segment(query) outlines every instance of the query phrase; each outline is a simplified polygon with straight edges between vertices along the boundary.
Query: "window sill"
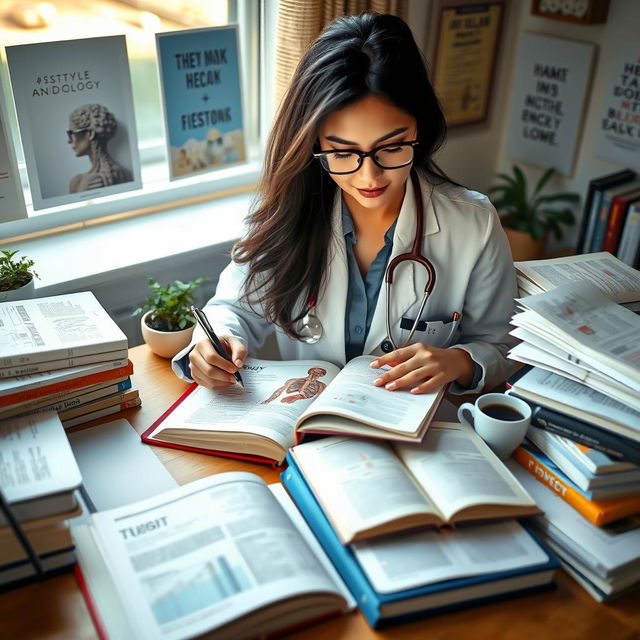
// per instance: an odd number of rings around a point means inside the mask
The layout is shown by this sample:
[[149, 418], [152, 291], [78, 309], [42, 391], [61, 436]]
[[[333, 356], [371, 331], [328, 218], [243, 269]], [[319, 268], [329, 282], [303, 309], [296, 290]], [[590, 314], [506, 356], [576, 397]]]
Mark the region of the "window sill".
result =
[[169, 259], [199, 251], [218, 251], [227, 248], [241, 235], [245, 217], [254, 194], [248, 192], [181, 206], [154, 213], [86, 227], [53, 235], [26, 240], [8, 248], [17, 249], [35, 261], [35, 269], [40, 277], [36, 282], [36, 295], [40, 297], [81, 290], [85, 290], [144, 273], [149, 276], [153, 267], [158, 266]]

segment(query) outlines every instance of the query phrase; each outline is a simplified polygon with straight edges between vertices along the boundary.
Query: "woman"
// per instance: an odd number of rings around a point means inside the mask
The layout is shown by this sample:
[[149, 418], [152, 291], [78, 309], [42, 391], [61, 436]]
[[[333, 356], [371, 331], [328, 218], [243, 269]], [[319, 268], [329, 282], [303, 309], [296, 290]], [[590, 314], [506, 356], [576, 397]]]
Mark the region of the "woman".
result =
[[[486, 197], [451, 183], [432, 160], [445, 136], [445, 121], [429, 81], [424, 61], [406, 23], [390, 15], [365, 14], [340, 18], [327, 27], [300, 61], [269, 138], [257, 203], [248, 219], [248, 232], [234, 247], [231, 264], [222, 272], [215, 297], [206, 305], [206, 313], [234, 361], [226, 362], [198, 332], [195, 346], [175, 356], [174, 371], [214, 390], [235, 383], [232, 375], [274, 329], [283, 359], [319, 359], [341, 364], [361, 353], [378, 355], [374, 368], [393, 363], [373, 383], [392, 390], [410, 387], [413, 393], [429, 392], [448, 382], [454, 392], [476, 391], [504, 380], [512, 369], [504, 354], [512, 343], [507, 332], [517, 288], [511, 255], [495, 211]], [[395, 270], [388, 299], [383, 279], [386, 265], [396, 256], [411, 250], [420, 216], [424, 228], [418, 239], [419, 252], [433, 264], [436, 283], [422, 313], [420, 309], [429, 274], [423, 266], [403, 261]]]
[[88, 172], [74, 176], [70, 181], [69, 192], [76, 193], [92, 189], [96, 189], [132, 181], [132, 173], [112, 158], [107, 149], [108, 142], [115, 134], [117, 130], [117, 122], [114, 116], [105, 106], [98, 104], [87, 104], [73, 110], [69, 119], [69, 128], [67, 132], [67, 140], [77, 157], [88, 156], [91, 162], [91, 167]]

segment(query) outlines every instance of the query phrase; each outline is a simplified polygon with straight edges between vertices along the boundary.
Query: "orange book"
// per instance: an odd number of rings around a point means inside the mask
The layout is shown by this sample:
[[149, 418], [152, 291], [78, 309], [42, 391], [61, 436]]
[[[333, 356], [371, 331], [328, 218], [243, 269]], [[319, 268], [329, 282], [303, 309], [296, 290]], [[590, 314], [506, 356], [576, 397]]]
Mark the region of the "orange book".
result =
[[602, 526], [619, 519], [640, 513], [640, 485], [638, 494], [605, 500], [593, 501], [584, 496], [576, 486], [545, 456], [521, 446], [516, 449], [513, 455], [514, 459], [532, 474], [540, 482], [547, 486], [596, 526]]
[[85, 375], [77, 376], [77, 371], [68, 370], [59, 370], [55, 372], [54, 381], [49, 384], [40, 384], [46, 379], [36, 374], [32, 382], [27, 383], [26, 388], [12, 392], [7, 388], [8, 393], [0, 396], [0, 407], [5, 407], [20, 402], [60, 392], [74, 390], [93, 384], [128, 376], [133, 373], [133, 364], [129, 359], [126, 364], [115, 366], [110, 362], [87, 365], [87, 369], [93, 372]]

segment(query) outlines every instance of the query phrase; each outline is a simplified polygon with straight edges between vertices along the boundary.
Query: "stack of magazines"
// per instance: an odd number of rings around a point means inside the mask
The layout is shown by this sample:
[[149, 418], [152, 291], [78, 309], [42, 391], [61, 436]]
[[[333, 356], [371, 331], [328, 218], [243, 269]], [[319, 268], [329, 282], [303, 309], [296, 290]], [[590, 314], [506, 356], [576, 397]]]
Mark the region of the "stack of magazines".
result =
[[0, 507], [0, 586], [12, 585], [37, 576], [52, 574], [68, 568], [75, 563], [74, 545], [67, 520], [80, 514], [81, 508], [76, 492], [82, 481], [80, 473], [64, 430], [55, 411], [2, 420], [0, 424]]
[[133, 388], [130, 376], [134, 369], [128, 359], [127, 338], [90, 291], [72, 294], [0, 303], [0, 420], [19, 415], [28, 415], [52, 410], [57, 412], [65, 429], [140, 405], [139, 391]]

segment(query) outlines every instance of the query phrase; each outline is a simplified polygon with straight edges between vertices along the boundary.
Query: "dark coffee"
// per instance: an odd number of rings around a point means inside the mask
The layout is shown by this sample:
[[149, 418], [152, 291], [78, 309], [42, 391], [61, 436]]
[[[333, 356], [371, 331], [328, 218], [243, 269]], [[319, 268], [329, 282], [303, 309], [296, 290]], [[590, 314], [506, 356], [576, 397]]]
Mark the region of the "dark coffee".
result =
[[518, 410], [509, 405], [494, 403], [493, 404], [489, 404], [482, 407], [481, 411], [488, 416], [495, 419], [505, 421], [518, 421], [523, 419], [524, 417]]

